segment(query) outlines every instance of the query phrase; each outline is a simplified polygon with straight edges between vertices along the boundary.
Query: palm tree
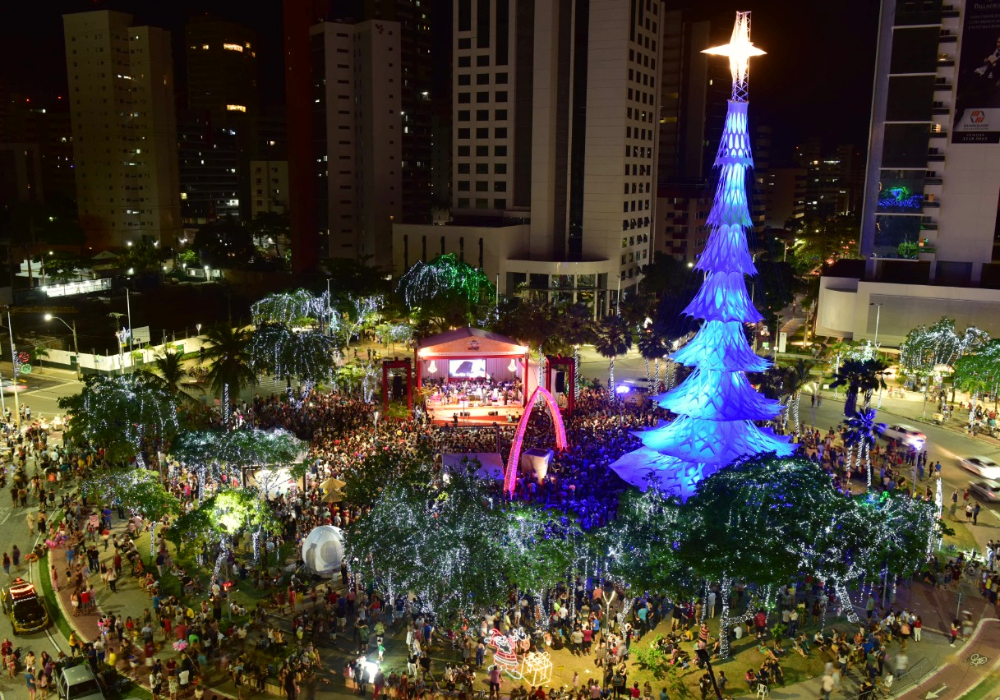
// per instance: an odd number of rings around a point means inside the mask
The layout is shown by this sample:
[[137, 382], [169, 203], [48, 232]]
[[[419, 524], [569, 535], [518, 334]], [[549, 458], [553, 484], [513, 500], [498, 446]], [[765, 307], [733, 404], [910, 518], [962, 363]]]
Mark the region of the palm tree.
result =
[[[663, 337], [651, 327], [640, 332], [637, 345], [638, 349], [644, 360], [645, 364], [646, 376], [650, 394], [655, 394], [654, 383], [659, 377], [659, 364], [660, 358], [666, 354], [667, 348]], [[656, 361], [656, 367], [655, 378], [650, 376], [650, 361], [651, 359]]]
[[184, 379], [188, 376], [188, 371], [183, 365], [182, 356], [178, 353], [171, 353], [167, 353], [156, 357], [153, 362], [153, 369], [155, 369], [155, 374], [173, 394], [180, 394], [180, 385]]
[[250, 332], [242, 328], [234, 329], [226, 325], [221, 325], [212, 328], [205, 334], [208, 347], [205, 353], [205, 358], [209, 365], [207, 378], [214, 392], [222, 396], [224, 420], [228, 425], [230, 412], [230, 397], [234, 392], [237, 396], [245, 387], [257, 384], [257, 377], [252, 368], [252, 358], [250, 350]]
[[786, 369], [786, 386], [792, 395], [792, 418], [794, 425], [794, 431], [799, 433], [800, 425], [800, 401], [802, 389], [807, 385], [810, 380], [810, 374], [814, 364], [807, 362], [802, 359], [798, 359], [796, 364]]
[[863, 458], [866, 470], [868, 487], [871, 487], [872, 475], [870, 456], [870, 450], [874, 447], [877, 435], [885, 424], [875, 424], [876, 410], [866, 407], [846, 419], [847, 431], [845, 438], [845, 447], [847, 447], [847, 464], [850, 468], [852, 451], [856, 450], [856, 464], [860, 466]]
[[614, 370], [614, 364], [616, 357], [627, 353], [632, 345], [632, 339], [631, 330], [627, 322], [621, 316], [608, 316], [601, 321], [598, 327], [595, 342], [595, 349], [603, 356], [610, 359], [609, 372], [609, 392], [613, 399], [615, 395]]
[[882, 360], [878, 359], [863, 360], [849, 359], [843, 362], [835, 374], [830, 386], [834, 389], [841, 386], [847, 386], [847, 392], [844, 411], [845, 416], [852, 417], [857, 411], [857, 399], [859, 392], [864, 395], [864, 406], [866, 410], [870, 404], [870, 400], [874, 392], [886, 386], [882, 376], [887, 366]]

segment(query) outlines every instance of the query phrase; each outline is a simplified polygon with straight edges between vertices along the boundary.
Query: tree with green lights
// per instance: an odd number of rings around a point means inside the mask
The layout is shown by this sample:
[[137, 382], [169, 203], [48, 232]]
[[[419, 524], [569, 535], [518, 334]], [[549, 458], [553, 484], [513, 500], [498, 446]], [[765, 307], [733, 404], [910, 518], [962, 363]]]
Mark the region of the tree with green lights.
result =
[[449, 253], [437, 257], [429, 262], [417, 261], [400, 279], [397, 287], [410, 311], [418, 310], [427, 317], [443, 319], [445, 325], [466, 325], [475, 321], [484, 307], [494, 302], [495, 288], [482, 270], [472, 267], [453, 254]]
[[164, 488], [163, 483], [155, 472], [142, 469], [127, 470], [115, 469], [85, 480], [81, 485], [82, 492], [87, 497], [99, 503], [106, 502], [117, 503], [134, 515], [139, 515], [155, 523], [165, 517], [179, 513], [181, 509], [181, 503], [174, 494]]
[[168, 539], [175, 544], [184, 556], [201, 553], [216, 545], [221, 545], [220, 561], [228, 552], [228, 544], [231, 537], [241, 532], [282, 532], [283, 526], [270, 506], [265, 503], [257, 493], [241, 489], [227, 489], [218, 492], [175, 520], [167, 534]]
[[205, 335], [207, 347], [204, 357], [209, 366], [207, 378], [212, 390], [222, 398], [223, 418], [228, 426], [233, 399], [238, 397], [243, 388], [256, 385], [259, 381], [253, 367], [253, 357], [251, 349], [251, 332], [242, 328], [233, 328], [227, 325], [220, 325], [209, 329]]
[[78, 394], [60, 398], [57, 405], [70, 416], [66, 437], [69, 441], [86, 442], [105, 450], [106, 461], [111, 465], [124, 466], [134, 457], [140, 458], [146, 442], [161, 444], [170, 440], [178, 431], [177, 405], [175, 396], [154, 377], [142, 372], [124, 375], [91, 375], [86, 378], [83, 389]]

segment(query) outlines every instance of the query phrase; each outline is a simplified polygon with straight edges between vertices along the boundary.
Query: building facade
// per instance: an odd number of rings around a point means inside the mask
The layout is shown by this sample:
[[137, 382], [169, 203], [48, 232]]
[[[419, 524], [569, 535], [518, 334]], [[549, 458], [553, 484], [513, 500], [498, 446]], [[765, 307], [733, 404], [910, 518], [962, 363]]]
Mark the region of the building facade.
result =
[[79, 219], [93, 247], [120, 247], [144, 237], [170, 245], [181, 232], [176, 119], [170, 33], [155, 27], [131, 27], [131, 15], [107, 10], [64, 15], [64, 23]]
[[250, 168], [252, 189], [251, 194], [252, 217], [256, 218], [259, 214], [287, 214], [289, 197], [288, 188], [288, 161], [281, 161], [251, 161]]
[[[503, 237], [506, 257], [486, 273], [499, 278], [501, 291], [512, 291], [525, 286], [554, 298], [569, 299], [591, 305], [601, 314], [613, 304], [619, 293], [635, 287], [648, 260], [653, 227], [657, 158], [662, 7], [660, 1], [634, 0], [626, 13], [621, 2], [610, 0], [559, 0], [544, 3], [521, 0], [456, 0], [454, 16], [453, 135], [453, 212], [456, 225], [474, 227], [486, 236]], [[402, 236], [425, 235], [400, 227], [394, 241], [402, 246]], [[403, 269], [405, 255], [395, 254], [395, 269]], [[527, 240], [521, 236], [527, 223]]]
[[388, 268], [392, 261], [392, 224], [402, 219], [402, 140], [400, 40], [399, 23], [386, 21], [365, 21], [354, 24], [327, 22], [314, 26], [311, 31], [312, 46], [314, 165], [316, 218], [326, 241], [325, 252], [330, 257], [358, 259], [370, 257], [373, 264]]
[[897, 340], [912, 327], [948, 315], [962, 325], [973, 323], [996, 332], [985, 320], [1000, 317], [1000, 227], [997, 214], [1000, 206], [1000, 110], [994, 101], [1000, 70], [996, 57], [1000, 25], [1000, 6], [969, 0], [918, 2], [882, 0], [871, 131], [862, 208], [861, 250], [864, 268], [852, 271], [841, 265], [821, 279], [817, 333], [858, 338], [872, 337], [879, 310], [886, 342]]

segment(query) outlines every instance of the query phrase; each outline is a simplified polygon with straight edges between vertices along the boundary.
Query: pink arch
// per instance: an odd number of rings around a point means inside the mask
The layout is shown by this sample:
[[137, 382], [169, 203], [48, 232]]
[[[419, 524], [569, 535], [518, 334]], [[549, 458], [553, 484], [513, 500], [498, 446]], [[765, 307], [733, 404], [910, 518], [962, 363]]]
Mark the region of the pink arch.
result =
[[545, 401], [553, 420], [555, 430], [556, 448], [561, 451], [566, 448], [566, 435], [561, 413], [551, 393], [540, 385], [535, 390], [528, 401], [515, 433], [505, 472], [504, 485], [504, 491], [509, 495], [513, 495], [522, 447], [523, 438], [531, 412], [538, 397], [541, 396]]

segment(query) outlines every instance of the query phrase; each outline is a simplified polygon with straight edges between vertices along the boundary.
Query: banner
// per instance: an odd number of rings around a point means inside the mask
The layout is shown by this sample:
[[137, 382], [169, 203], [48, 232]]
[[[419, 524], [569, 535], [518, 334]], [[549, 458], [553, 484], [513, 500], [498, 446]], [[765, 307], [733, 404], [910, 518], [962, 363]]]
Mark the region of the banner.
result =
[[953, 143], [1000, 143], [1000, 0], [970, 0], [966, 3], [958, 73], [958, 85], [952, 139]]

